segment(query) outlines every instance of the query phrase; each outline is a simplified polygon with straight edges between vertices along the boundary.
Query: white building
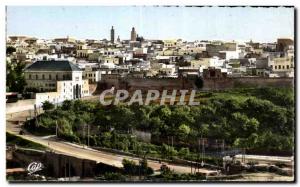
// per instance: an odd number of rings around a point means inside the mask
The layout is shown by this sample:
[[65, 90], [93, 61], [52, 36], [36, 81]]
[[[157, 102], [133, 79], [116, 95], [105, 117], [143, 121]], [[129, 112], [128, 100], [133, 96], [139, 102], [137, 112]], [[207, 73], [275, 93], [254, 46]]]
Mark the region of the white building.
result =
[[59, 61], [51, 60], [46, 61], [37, 61], [26, 68], [24, 72], [25, 73], [26, 89], [31, 90], [36, 92], [36, 104], [40, 106], [43, 101], [49, 101], [54, 103], [58, 103], [68, 100], [81, 98], [89, 95], [89, 87], [88, 80], [82, 80], [82, 71], [79, 67], [72, 63], [68, 61], [64, 60]]
[[215, 56], [209, 59], [209, 67], [223, 67], [225, 63], [225, 60], [218, 58], [220, 57]]

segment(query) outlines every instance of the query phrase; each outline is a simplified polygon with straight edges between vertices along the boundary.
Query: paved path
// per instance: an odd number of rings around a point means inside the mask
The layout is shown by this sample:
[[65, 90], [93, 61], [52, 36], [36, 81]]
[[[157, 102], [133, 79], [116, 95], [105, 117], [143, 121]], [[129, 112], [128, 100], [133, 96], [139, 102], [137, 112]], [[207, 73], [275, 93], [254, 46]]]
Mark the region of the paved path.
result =
[[[19, 137], [21, 137], [41, 144], [57, 152], [72, 156], [93, 160], [118, 167], [122, 167], [122, 161], [124, 158], [132, 160], [138, 162], [138, 158], [135, 158], [127, 156], [114, 154], [107, 152], [95, 150], [88, 148], [83, 148], [83, 147], [66, 142], [58, 141], [52, 138], [48, 138], [31, 135], [23, 135]], [[20, 125], [26, 120], [26, 118], [33, 114], [33, 112], [25, 111], [21, 112], [6, 114], [7, 122], [6, 129], [7, 131], [17, 135], [19, 134], [21, 127]], [[283, 157], [271, 156], [249, 155], [244, 155], [246, 162], [252, 161], [256, 161], [260, 163], [266, 163], [281, 162], [285, 163], [289, 165], [293, 165], [293, 157]], [[170, 168], [177, 172], [182, 173], [190, 173], [192, 169], [188, 166], [184, 166], [171, 164], [167, 164]], [[148, 161], [149, 166], [155, 170], [159, 169], [161, 164], [155, 161], [149, 160]], [[199, 172], [208, 173], [215, 171], [203, 169]], [[242, 155], [236, 155], [236, 160], [242, 160]]]
[[[12, 133], [21, 137], [43, 145], [56, 152], [80, 158], [88, 159], [114, 166], [119, 167], [123, 167], [122, 162], [123, 159], [128, 159], [133, 161], [138, 162], [138, 158], [115, 154], [107, 152], [95, 150], [88, 148], [84, 148], [80, 146], [71, 144], [66, 142], [58, 141], [53, 138], [46, 139], [42, 137], [31, 135], [19, 135], [19, 130], [20, 132], [21, 127], [18, 123], [18, 121], [24, 121], [29, 115], [29, 111], [25, 111], [7, 115], [7, 132]], [[190, 166], [184, 166], [172, 164], [167, 164], [170, 169], [178, 173], [190, 173], [191, 171]], [[148, 165], [155, 170], [159, 170], [161, 165], [158, 161], [148, 160]], [[216, 171], [204, 169], [200, 169], [199, 172], [204, 173], [211, 173]]]

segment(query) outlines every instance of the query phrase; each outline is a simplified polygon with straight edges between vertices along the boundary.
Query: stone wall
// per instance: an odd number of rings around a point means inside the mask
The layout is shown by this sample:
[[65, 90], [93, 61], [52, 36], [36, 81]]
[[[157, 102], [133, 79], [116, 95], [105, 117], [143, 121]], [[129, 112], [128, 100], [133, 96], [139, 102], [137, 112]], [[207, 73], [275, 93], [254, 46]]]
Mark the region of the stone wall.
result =
[[254, 77], [237, 77], [239, 78], [235, 78], [215, 79], [205, 79], [204, 82], [202, 90], [208, 90], [206, 91], [213, 90], [223, 90], [235, 88], [240, 88], [255, 87], [259, 88], [264, 87], [293, 87], [294, 85], [294, 79], [292, 78], [274, 78]]
[[70, 177], [74, 176], [87, 177], [93, 177], [95, 174], [96, 165], [97, 165], [96, 161], [78, 158], [66, 155], [54, 153], [52, 152], [46, 152], [45, 159], [45, 164], [48, 168], [48, 173], [52, 173], [54, 177]]
[[130, 91], [133, 91], [138, 89], [143, 90], [148, 90], [150, 89], [162, 91], [163, 90], [170, 90], [177, 89], [175, 90], [186, 89], [191, 89], [194, 87], [193, 82], [194, 81], [182, 78], [145, 78], [141, 79], [137, 78], [130, 78], [123, 80], [122, 84], [119, 86], [126, 89]]
[[99, 164], [106, 165], [95, 161], [84, 159], [74, 157], [47, 151], [42, 151], [27, 149], [19, 148], [14, 150], [12, 155], [14, 160], [18, 162], [25, 168], [32, 162], [41, 162], [44, 166], [42, 172], [48, 174], [46, 175], [59, 178], [62, 177], [69, 177], [78, 176], [82, 178], [87, 177], [94, 177], [97, 170], [102, 170], [99, 168]]
[[[100, 84], [103, 91], [105, 86], [107, 90], [113, 86], [117, 89], [125, 89], [129, 91], [139, 90], [138, 89], [147, 91], [148, 90], [153, 89], [161, 91], [164, 90], [170, 90], [177, 89], [175, 90], [185, 89], [189, 90], [196, 89], [193, 79], [179, 78], [125, 78], [121, 79], [116, 79], [106, 80]], [[294, 78], [275, 78], [253, 77], [239, 77], [237, 78], [211, 78], [203, 80], [203, 87], [201, 90], [207, 91], [216, 90], [223, 90], [235, 88], [256, 87], [294, 87]], [[100, 91], [96, 93], [102, 93]]]
[[140, 90], [146, 91], [151, 89], [154, 90], [160, 90], [158, 91], [166, 90], [170, 90], [177, 89], [175, 90], [186, 89], [190, 89], [194, 88], [193, 80], [186, 79], [182, 78], [121, 78], [117, 79], [111, 79], [103, 81], [98, 83], [97, 94], [101, 90], [108, 89], [112, 87], [115, 87], [115, 89], [125, 89], [129, 91]]

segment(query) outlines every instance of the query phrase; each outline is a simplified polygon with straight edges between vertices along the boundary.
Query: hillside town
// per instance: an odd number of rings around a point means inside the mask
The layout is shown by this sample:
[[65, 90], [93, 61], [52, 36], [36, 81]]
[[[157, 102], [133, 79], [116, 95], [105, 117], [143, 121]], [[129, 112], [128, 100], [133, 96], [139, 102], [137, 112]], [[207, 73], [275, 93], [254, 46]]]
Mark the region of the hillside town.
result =
[[40, 104], [46, 100], [54, 103], [58, 103], [68, 99], [74, 99], [92, 95], [99, 82], [108, 81], [118, 78], [137, 78], [141, 79], [154, 78], [162, 79], [167, 78], [172, 78], [177, 79], [183, 77], [188, 79], [198, 77], [207, 78], [216, 77], [220, 79], [227, 78], [256, 77], [267, 78], [294, 77], [294, 40], [287, 38], [279, 38], [272, 43], [260, 43], [252, 40], [244, 42], [230, 41], [207, 41], [203, 40], [187, 41], [180, 39], [160, 40], [146, 39], [138, 33], [134, 26], [129, 34], [130, 39], [122, 39], [117, 35], [118, 31], [113, 25], [110, 30], [110, 39], [104, 39], [100, 40], [94, 39], [78, 40], [68, 36], [64, 38], [44, 39], [26, 36], [8, 36], [7, 41], [7, 64], [25, 63], [24, 74], [25, 83], [24, 92], [34, 92], [37, 104]]

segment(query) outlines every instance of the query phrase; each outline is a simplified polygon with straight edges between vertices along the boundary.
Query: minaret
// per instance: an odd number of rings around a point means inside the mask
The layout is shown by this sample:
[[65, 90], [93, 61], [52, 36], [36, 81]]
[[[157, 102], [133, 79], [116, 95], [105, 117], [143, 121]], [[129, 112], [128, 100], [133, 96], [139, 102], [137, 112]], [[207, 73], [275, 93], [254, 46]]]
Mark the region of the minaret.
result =
[[118, 35], [117, 42], [121, 43], [120, 42], [120, 37]]
[[115, 37], [115, 32], [113, 27], [112, 25], [111, 32], [111, 43], [114, 43]]
[[137, 38], [136, 32], [134, 27], [133, 26], [131, 33], [131, 41], [136, 41], [136, 36]]

